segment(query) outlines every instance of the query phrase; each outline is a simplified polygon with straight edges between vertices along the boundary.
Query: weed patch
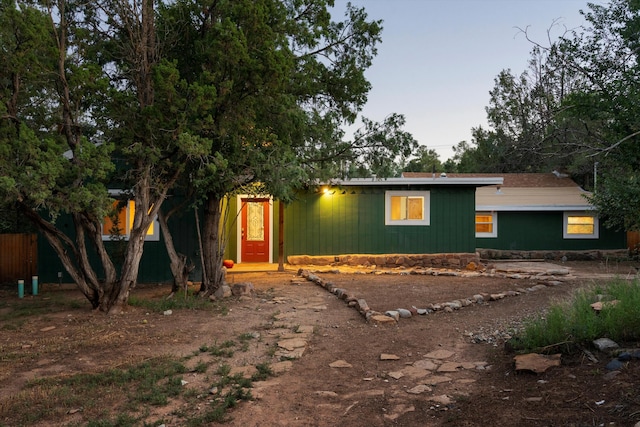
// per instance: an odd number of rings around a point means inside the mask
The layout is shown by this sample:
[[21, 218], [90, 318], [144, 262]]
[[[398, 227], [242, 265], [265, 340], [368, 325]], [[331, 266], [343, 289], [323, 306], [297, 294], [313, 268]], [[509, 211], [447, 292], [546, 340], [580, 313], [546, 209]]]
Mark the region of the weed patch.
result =
[[[560, 352], [570, 354], [590, 345], [593, 340], [604, 337], [620, 342], [637, 341], [640, 337], [640, 285], [637, 280], [630, 282], [620, 279], [578, 291], [571, 300], [553, 305], [543, 314], [526, 321], [523, 330], [508, 343], [515, 350], [521, 352]], [[604, 308], [598, 312], [591, 306], [596, 302], [602, 302]]]

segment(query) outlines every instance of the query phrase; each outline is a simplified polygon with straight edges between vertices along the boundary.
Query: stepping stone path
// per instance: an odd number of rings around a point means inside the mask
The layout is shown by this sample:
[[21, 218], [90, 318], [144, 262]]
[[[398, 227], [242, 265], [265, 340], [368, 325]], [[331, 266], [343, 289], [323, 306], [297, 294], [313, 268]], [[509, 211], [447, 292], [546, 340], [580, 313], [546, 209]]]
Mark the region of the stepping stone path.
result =
[[[346, 407], [344, 415], [362, 400], [389, 396], [398, 403], [385, 410], [384, 419], [397, 423], [402, 416], [416, 410], [413, 402], [428, 402], [430, 410], [446, 410], [454, 401], [453, 395], [460, 395], [465, 386], [475, 381], [475, 377], [492, 368], [487, 362], [458, 360], [454, 351], [440, 348], [412, 360], [392, 354], [383, 353], [376, 356], [384, 369], [373, 376], [362, 378], [363, 381], [379, 383], [378, 387], [348, 394], [340, 394], [340, 390], [318, 390], [314, 392], [320, 403], [328, 399], [327, 405], [335, 405], [337, 399]], [[325, 289], [357, 311], [371, 324], [380, 325], [388, 323], [395, 324], [403, 319], [439, 312], [452, 312], [474, 304], [484, 304], [529, 292], [539, 292], [550, 286], [560, 286], [563, 282], [557, 276], [568, 276], [568, 270], [554, 271], [552, 275], [539, 273], [532, 277], [524, 274], [465, 272], [437, 271], [433, 269], [405, 272], [400, 274], [466, 275], [499, 275], [516, 279], [534, 278], [538, 283], [526, 289], [511, 290], [498, 293], [479, 293], [466, 298], [405, 308], [397, 308], [380, 312], [369, 307], [366, 301], [344, 288], [339, 288], [307, 270], [300, 269], [297, 274], [302, 278], [291, 282], [301, 286], [300, 280], [305, 279]], [[292, 326], [297, 321], [297, 311], [276, 314], [273, 319], [284, 324], [283, 328], [271, 330], [267, 333], [277, 338], [277, 356], [287, 364], [278, 367], [278, 372], [284, 372], [292, 367], [291, 361], [302, 357], [313, 334], [313, 326], [302, 325], [292, 332]], [[306, 301], [302, 304], [296, 305], [294, 309], [321, 312], [328, 308], [323, 302]], [[252, 391], [255, 398], [260, 399], [266, 389], [278, 385], [277, 381], [270, 380], [258, 383]], [[330, 368], [344, 373], [354, 368], [348, 360], [336, 360], [328, 364]], [[233, 368], [249, 376], [255, 371], [255, 367]], [[287, 303], [286, 298], [276, 297], [270, 303], [278, 305]], [[389, 274], [378, 272], [374, 274]]]
[[[344, 404], [353, 401], [352, 406], [366, 397], [393, 396], [395, 400], [404, 398], [405, 402], [397, 404], [386, 411], [384, 418], [390, 421], [396, 421], [406, 413], [414, 411], [415, 407], [411, 402], [430, 402], [432, 410], [446, 410], [447, 406], [454, 403], [454, 398], [445, 391], [452, 390], [459, 395], [461, 386], [475, 382], [474, 376], [490, 369], [489, 363], [482, 361], [456, 361], [456, 352], [445, 349], [439, 349], [426, 354], [420, 358], [411, 360], [397, 355], [384, 353], [379, 355], [378, 359], [383, 362], [382, 366], [389, 365], [389, 369], [378, 372], [374, 378], [363, 378], [364, 381], [380, 381], [380, 388], [360, 393], [345, 395], [333, 390], [319, 390], [315, 392], [319, 399], [340, 399]], [[347, 370], [353, 368], [348, 360], [337, 360], [329, 364], [331, 368], [339, 370]], [[441, 375], [444, 371], [448, 375]]]

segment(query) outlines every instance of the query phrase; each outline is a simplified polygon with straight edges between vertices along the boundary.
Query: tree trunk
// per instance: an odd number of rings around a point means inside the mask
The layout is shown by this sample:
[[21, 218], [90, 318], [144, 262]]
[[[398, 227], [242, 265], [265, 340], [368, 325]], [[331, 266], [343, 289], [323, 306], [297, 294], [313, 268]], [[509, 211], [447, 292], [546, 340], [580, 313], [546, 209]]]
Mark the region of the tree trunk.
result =
[[[65, 269], [83, 294], [91, 304], [94, 309], [99, 308], [104, 294], [103, 290], [95, 272], [90, 265], [84, 244], [84, 232], [81, 223], [76, 223], [76, 240], [75, 242], [65, 234], [50, 223], [42, 218], [39, 214], [31, 209], [27, 206], [19, 204], [19, 209], [40, 231], [45, 237], [58, 256]], [[79, 219], [74, 216], [74, 223]], [[82, 245], [77, 243], [82, 241]]]
[[171, 233], [168, 227], [168, 221], [171, 213], [166, 214], [161, 209], [158, 214], [158, 218], [165, 245], [170, 261], [170, 266], [173, 277], [173, 284], [171, 293], [173, 294], [187, 287], [188, 276], [195, 267], [188, 259], [186, 255], [177, 252], [174, 245]]
[[218, 288], [224, 284], [224, 272], [222, 267], [225, 246], [224, 241], [221, 237], [220, 229], [222, 216], [222, 198], [213, 193], [209, 193], [204, 205], [203, 231], [202, 235], [203, 241], [204, 262], [203, 269], [206, 277], [206, 281], [203, 280], [200, 290], [201, 295], [213, 294]]
[[102, 302], [101, 309], [109, 314], [118, 314], [122, 312], [127, 303], [131, 288], [136, 286], [140, 261], [143, 254], [146, 228], [131, 229], [130, 237], [121, 271], [120, 279], [118, 283], [106, 297]]

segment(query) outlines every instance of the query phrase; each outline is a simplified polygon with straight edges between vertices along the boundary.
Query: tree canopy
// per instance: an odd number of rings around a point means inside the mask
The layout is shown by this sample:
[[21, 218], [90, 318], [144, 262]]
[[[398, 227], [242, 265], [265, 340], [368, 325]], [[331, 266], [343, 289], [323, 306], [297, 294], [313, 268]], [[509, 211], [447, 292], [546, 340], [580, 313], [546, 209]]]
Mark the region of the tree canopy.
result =
[[[0, 84], [2, 100], [0, 107], [0, 195], [7, 206], [17, 205], [48, 239], [71, 276], [95, 308], [112, 313], [122, 310], [137, 279], [138, 266], [143, 253], [145, 236], [156, 215], [168, 221], [163, 205], [168, 195], [178, 193], [204, 208], [205, 277], [203, 292], [208, 293], [221, 284], [221, 264], [225, 241], [219, 225], [224, 216], [225, 198], [236, 193], [270, 194], [284, 201], [292, 200], [296, 189], [320, 179], [341, 177], [362, 169], [381, 175], [392, 174], [393, 159], [409, 155], [417, 143], [403, 129], [404, 117], [393, 113], [382, 124], [363, 119], [363, 127], [348, 141], [341, 127], [354, 123], [371, 87], [363, 73], [372, 63], [382, 32], [381, 22], [368, 20], [365, 9], [348, 5], [342, 18], [333, 17], [332, 0], [192, 0], [132, 2], [125, 0], [31, 2], [27, 0], [0, 0]], [[115, 259], [112, 245], [104, 241], [103, 219], [121, 209], [129, 199], [136, 205], [120, 260]], [[69, 217], [74, 231], [61, 227], [60, 217]]]
[[587, 26], [567, 31], [556, 41], [544, 44], [534, 40], [529, 69], [518, 77], [509, 70], [502, 71], [496, 79], [487, 111], [489, 129], [474, 128], [472, 142], [463, 141], [455, 148], [454, 165], [460, 172], [549, 172], [553, 170], [567, 172], [583, 187], [595, 191], [591, 199], [608, 226], [631, 230], [640, 228], [640, 138], [639, 116], [640, 72], [637, 49], [640, 31], [640, 2], [627, 0], [612, 0], [608, 5], [588, 4], [589, 9], [582, 12], [587, 22]]

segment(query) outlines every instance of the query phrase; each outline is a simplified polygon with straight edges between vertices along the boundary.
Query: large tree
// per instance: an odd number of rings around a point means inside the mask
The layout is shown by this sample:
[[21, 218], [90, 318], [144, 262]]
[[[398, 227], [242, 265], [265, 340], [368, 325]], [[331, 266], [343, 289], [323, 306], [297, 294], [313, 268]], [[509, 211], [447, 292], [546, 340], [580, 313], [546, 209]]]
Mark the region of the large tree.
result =
[[[115, 271], [101, 238], [100, 220], [106, 214], [109, 201], [106, 188], [101, 184], [113, 167], [109, 157], [111, 144], [97, 145], [90, 140], [98, 135], [91, 112], [97, 98], [104, 93], [105, 84], [101, 71], [82, 58], [81, 40], [72, 37], [77, 23], [70, 5], [63, 2], [40, 7], [8, 0], [2, 0], [0, 14], [0, 63], [2, 79], [2, 103], [0, 107], [1, 193], [4, 202], [16, 206], [22, 214], [33, 222], [52, 245], [75, 282], [94, 307], [109, 308], [103, 297], [105, 291], [90, 261], [88, 242], [92, 244], [102, 262], [105, 277], [115, 282]], [[65, 230], [56, 221], [63, 213], [70, 216], [73, 227]]]
[[175, 35], [163, 41], [183, 78], [190, 85], [198, 88], [200, 108], [189, 116], [191, 137], [209, 140], [212, 148], [208, 161], [193, 165], [189, 185], [197, 190], [194, 198], [203, 206], [202, 236], [204, 251], [204, 275], [201, 292], [205, 294], [213, 291], [223, 283], [222, 262], [226, 241], [225, 231], [228, 217], [226, 198], [237, 193], [268, 194], [285, 201], [290, 200], [296, 187], [316, 179], [342, 177], [354, 162], [366, 163], [374, 173], [388, 171], [388, 162], [379, 160], [409, 152], [415, 141], [401, 130], [403, 118], [394, 114], [382, 123], [374, 123], [365, 119], [363, 127], [351, 141], [345, 141], [342, 126], [354, 122], [370, 88], [363, 72], [371, 63], [381, 31], [380, 22], [369, 22], [364, 10], [349, 5], [343, 21], [334, 21], [330, 13], [333, 2], [325, 0], [240, 0], [230, 1], [182, 0], [165, 6], [161, 11], [160, 34]]
[[640, 229], [640, 68], [638, 48], [640, 44], [640, 2], [623, 0], [612, 0], [608, 5], [589, 4], [590, 10], [583, 14], [590, 25], [580, 31], [575, 31], [551, 47], [552, 61], [568, 70], [580, 79], [580, 84], [564, 100], [561, 112], [557, 117], [556, 128], [561, 130], [567, 136], [561, 146], [564, 150], [575, 154], [576, 162], [580, 162], [590, 169], [597, 165], [597, 186], [592, 200], [605, 220], [605, 224], [623, 229]]
[[[147, 231], [167, 195], [191, 158], [208, 155], [211, 146], [184, 133], [180, 106], [184, 105], [181, 82], [173, 64], [161, 59], [155, 28], [155, 13], [152, 0], [137, 2], [119, 0], [96, 2], [78, 2], [71, 0], [38, 3], [3, 0], [1, 13], [2, 91], [1, 129], [2, 171], [1, 188], [4, 201], [17, 204], [26, 217], [30, 218], [51, 244], [71, 277], [94, 307], [109, 313], [117, 313], [126, 305], [130, 289], [135, 286]], [[117, 266], [103, 239], [103, 222], [114, 202], [106, 188], [121, 188], [123, 198], [134, 200], [135, 211], [122, 258]], [[74, 228], [66, 229], [60, 215], [69, 216]], [[100, 265], [91, 264], [92, 252]]]

